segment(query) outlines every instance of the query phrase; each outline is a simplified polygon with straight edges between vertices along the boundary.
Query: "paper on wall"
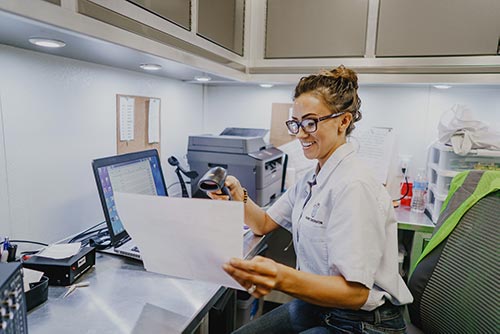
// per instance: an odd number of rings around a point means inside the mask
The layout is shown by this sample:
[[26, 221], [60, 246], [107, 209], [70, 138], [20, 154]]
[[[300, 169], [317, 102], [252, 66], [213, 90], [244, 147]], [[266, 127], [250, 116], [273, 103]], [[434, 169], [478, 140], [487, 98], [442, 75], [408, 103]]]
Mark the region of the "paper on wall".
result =
[[120, 218], [122, 222], [135, 244], [139, 247], [145, 268], [149, 271], [162, 274], [184, 278], [207, 281], [242, 290], [243, 288], [226, 273], [222, 270], [222, 265], [232, 257], [243, 258], [243, 241], [242, 228], [244, 221], [243, 203], [239, 202], [153, 196], [124, 193], [115, 193], [115, 199]]
[[148, 126], [148, 139], [149, 143], [159, 143], [160, 139], [160, 99], [149, 99]]
[[131, 97], [120, 96], [119, 100], [120, 106], [120, 137], [120, 141], [130, 141], [134, 140], [134, 117], [135, 99]]
[[358, 131], [352, 136], [354, 143], [358, 145], [358, 157], [363, 160], [372, 171], [378, 181], [382, 184], [386, 184], [395, 142], [395, 133], [392, 128], [386, 127], [373, 127], [368, 129]]

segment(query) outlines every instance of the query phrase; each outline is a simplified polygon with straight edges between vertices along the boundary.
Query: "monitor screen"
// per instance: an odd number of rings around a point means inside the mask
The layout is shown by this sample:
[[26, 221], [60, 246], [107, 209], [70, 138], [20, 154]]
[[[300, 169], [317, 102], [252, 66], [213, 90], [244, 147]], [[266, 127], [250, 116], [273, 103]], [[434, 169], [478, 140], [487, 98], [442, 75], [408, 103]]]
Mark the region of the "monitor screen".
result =
[[116, 209], [114, 198], [114, 192], [120, 192], [161, 196], [167, 196], [167, 192], [158, 155], [156, 150], [149, 150], [94, 160], [93, 166], [104, 212], [108, 225], [112, 239], [126, 233]]

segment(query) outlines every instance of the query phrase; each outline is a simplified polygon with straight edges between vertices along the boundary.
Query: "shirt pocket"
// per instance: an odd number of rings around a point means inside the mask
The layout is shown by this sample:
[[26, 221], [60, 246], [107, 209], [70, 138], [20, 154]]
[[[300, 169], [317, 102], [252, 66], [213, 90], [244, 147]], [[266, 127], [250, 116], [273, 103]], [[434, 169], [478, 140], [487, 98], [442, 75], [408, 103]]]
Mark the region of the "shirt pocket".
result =
[[314, 242], [326, 242], [327, 238], [326, 233], [326, 225], [313, 222], [309, 221], [307, 218], [303, 218], [302, 221], [300, 231], [300, 238], [304, 238], [309, 241]]
[[299, 252], [298, 257], [300, 257], [300, 269], [304, 271], [322, 275], [328, 275], [329, 271], [328, 264], [328, 249], [326, 231], [326, 226], [316, 224], [309, 222], [302, 224], [299, 238]]

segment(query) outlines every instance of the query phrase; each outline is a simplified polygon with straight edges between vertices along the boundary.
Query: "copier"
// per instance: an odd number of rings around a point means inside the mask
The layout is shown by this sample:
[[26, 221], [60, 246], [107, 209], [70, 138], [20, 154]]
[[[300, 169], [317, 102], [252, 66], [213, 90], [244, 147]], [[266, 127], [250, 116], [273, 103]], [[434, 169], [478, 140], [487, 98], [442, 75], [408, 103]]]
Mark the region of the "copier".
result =
[[224, 135], [229, 131], [223, 131], [222, 135], [197, 135], [189, 136], [187, 159], [191, 170], [197, 171], [199, 175], [196, 179], [190, 181], [193, 197], [203, 197], [197, 187], [199, 178], [210, 168], [220, 166], [226, 169], [229, 175], [234, 175], [247, 190], [250, 198], [260, 206], [266, 206], [281, 193], [283, 185], [286, 157], [282, 151], [274, 147], [266, 145], [262, 136], [245, 136], [239, 131], [234, 135]]

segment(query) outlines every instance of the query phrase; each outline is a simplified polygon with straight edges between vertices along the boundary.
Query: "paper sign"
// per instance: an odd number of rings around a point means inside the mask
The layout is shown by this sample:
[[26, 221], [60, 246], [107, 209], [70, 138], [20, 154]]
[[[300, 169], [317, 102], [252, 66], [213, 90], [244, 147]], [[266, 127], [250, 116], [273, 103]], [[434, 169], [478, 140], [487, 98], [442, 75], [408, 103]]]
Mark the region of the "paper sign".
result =
[[129, 141], [134, 140], [134, 109], [135, 99], [130, 97], [126, 97], [120, 96], [119, 102], [120, 104], [120, 141]]

